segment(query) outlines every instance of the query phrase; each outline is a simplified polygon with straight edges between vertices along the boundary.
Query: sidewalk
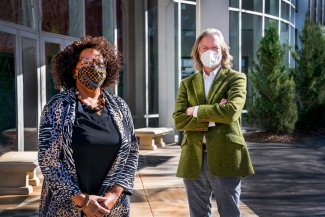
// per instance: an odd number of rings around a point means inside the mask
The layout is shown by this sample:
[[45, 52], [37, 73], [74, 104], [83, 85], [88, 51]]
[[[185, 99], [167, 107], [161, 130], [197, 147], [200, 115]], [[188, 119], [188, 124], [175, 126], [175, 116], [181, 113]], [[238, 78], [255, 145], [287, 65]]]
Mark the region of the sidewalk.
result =
[[[188, 217], [189, 215], [187, 200], [185, 191], [182, 179], [176, 178], [175, 174], [180, 154], [180, 147], [176, 144], [171, 144], [153, 151], [145, 150], [140, 150], [140, 154], [138, 170], [136, 176], [133, 195], [131, 197], [131, 217]], [[28, 196], [10, 195], [12, 196], [0, 196], [0, 217], [34, 217], [38, 216], [38, 208], [41, 185], [34, 187], [34, 192]], [[240, 208], [243, 217], [256, 217], [257, 215], [248, 207], [245, 204], [241, 203]], [[213, 209], [212, 216], [217, 217], [219, 216], [217, 211], [216, 204], [212, 203]], [[43, 180], [41, 174], [38, 176]]]

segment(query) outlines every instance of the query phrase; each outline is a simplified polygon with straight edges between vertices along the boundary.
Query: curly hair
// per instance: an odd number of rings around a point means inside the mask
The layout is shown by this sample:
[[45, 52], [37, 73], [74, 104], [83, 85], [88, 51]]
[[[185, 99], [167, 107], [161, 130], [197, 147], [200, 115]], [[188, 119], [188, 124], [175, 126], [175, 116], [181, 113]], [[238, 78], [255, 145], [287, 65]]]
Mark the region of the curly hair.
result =
[[65, 89], [77, 86], [76, 85], [76, 82], [74, 78], [73, 79], [75, 68], [79, 60], [79, 56], [82, 51], [87, 48], [93, 48], [97, 50], [101, 53], [103, 57], [107, 59], [107, 66], [106, 70], [107, 74], [106, 78], [101, 86], [102, 88], [113, 87], [119, 82], [119, 77], [122, 70], [122, 61], [121, 54], [117, 51], [116, 47], [111, 44], [103, 37], [98, 37], [86, 36], [77, 41], [72, 44], [67, 46], [64, 50], [55, 55], [52, 61], [52, 68], [51, 72], [53, 75], [54, 84], [56, 89], [60, 89], [61, 88]]
[[232, 68], [232, 62], [231, 62], [233, 58], [230, 54], [229, 52], [230, 48], [229, 47], [224, 40], [224, 38], [221, 32], [217, 29], [211, 28], [209, 28], [205, 30], [198, 36], [192, 49], [191, 55], [193, 59], [194, 63], [194, 64], [193, 68], [199, 71], [202, 71], [203, 67], [203, 65], [200, 59], [200, 55], [199, 50], [200, 43], [203, 37], [207, 35], [217, 35], [219, 38], [222, 51], [222, 66], [229, 69]]

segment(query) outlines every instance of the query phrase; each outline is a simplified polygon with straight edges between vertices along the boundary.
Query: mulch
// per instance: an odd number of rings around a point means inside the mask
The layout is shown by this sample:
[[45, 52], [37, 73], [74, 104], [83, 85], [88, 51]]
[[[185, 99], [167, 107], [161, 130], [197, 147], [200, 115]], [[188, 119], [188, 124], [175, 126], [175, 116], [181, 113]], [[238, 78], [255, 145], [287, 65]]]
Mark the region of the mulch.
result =
[[325, 128], [322, 128], [322, 129], [306, 131], [296, 131], [292, 133], [288, 134], [279, 134], [268, 132], [247, 132], [243, 134], [246, 141], [251, 142], [264, 143], [277, 142], [275, 143], [288, 142], [296, 142], [308, 139], [312, 139], [321, 137], [325, 137]]

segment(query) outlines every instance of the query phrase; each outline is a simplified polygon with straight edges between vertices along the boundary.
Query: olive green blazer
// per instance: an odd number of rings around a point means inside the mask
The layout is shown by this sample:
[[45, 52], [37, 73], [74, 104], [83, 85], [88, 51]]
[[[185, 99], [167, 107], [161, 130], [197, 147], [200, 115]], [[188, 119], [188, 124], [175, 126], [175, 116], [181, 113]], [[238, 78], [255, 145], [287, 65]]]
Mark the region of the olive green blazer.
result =
[[[181, 154], [176, 176], [186, 178], [196, 178], [199, 176], [202, 164], [202, 141], [204, 134], [206, 138], [207, 154], [207, 162], [210, 173], [215, 176], [247, 176], [255, 173], [254, 172], [247, 147], [241, 131], [240, 117], [246, 98], [246, 74], [238, 72], [231, 69], [221, 68], [213, 82], [209, 91], [207, 100], [205, 96], [203, 76], [201, 71], [181, 81], [173, 115], [175, 126], [178, 131], [184, 131], [184, 136], [181, 145]], [[186, 115], [185, 110], [192, 106], [199, 106], [197, 117], [190, 116]], [[219, 105], [222, 98], [226, 98], [228, 101], [226, 105]], [[216, 126], [208, 128], [209, 121], [214, 122]]]

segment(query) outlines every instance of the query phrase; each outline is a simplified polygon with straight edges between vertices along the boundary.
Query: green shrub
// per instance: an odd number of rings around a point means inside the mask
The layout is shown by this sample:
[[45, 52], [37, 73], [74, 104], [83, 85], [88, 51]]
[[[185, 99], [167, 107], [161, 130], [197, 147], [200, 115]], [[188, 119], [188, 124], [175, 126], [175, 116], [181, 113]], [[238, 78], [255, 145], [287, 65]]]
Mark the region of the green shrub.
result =
[[285, 53], [285, 45], [281, 45], [277, 30], [276, 23], [271, 21], [265, 31], [264, 37], [261, 40], [258, 45], [257, 56], [257, 61], [252, 60], [252, 66], [249, 70], [248, 76], [253, 87], [253, 102], [247, 102], [247, 107], [248, 113], [246, 117], [247, 122], [257, 128], [268, 132], [281, 133], [286, 133], [291, 132], [295, 129], [295, 125], [297, 118], [297, 107], [294, 101], [295, 91], [295, 85], [293, 80], [287, 72], [287, 68], [283, 64], [283, 60]]
[[309, 18], [309, 14], [307, 13], [305, 18], [304, 25], [299, 36], [301, 43], [301, 48], [291, 49], [296, 65], [295, 69], [291, 69], [291, 73], [295, 81], [296, 87], [296, 100], [298, 108], [298, 114], [297, 129], [312, 130], [325, 126], [325, 38], [322, 32], [321, 26], [318, 24], [314, 24]]

